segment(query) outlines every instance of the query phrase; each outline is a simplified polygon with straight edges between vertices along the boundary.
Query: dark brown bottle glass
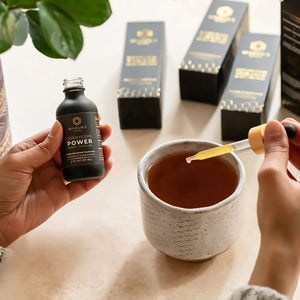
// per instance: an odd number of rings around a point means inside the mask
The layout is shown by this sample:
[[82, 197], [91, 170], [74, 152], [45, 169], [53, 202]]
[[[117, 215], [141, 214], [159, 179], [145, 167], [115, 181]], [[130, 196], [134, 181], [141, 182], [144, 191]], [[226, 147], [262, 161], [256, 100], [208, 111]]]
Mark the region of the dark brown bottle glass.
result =
[[99, 125], [99, 117], [96, 105], [90, 100], [85, 97], [84, 93], [83, 80], [80, 78], [64, 79], [64, 88], [65, 98], [62, 103], [58, 106], [56, 113], [57, 120], [60, 121], [63, 127], [63, 140], [60, 151], [64, 178], [70, 182], [74, 181], [98, 179], [104, 175], [105, 170], [100, 128]]

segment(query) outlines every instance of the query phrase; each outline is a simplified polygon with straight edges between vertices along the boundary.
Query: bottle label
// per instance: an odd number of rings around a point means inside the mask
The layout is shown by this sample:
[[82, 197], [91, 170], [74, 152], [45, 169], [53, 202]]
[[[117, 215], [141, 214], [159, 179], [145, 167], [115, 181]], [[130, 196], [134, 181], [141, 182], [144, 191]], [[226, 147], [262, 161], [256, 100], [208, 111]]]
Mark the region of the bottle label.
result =
[[97, 113], [93, 112], [86, 113], [76, 113], [57, 117], [57, 120], [61, 122], [63, 126], [64, 134], [61, 149], [62, 168], [63, 168], [94, 164], [104, 160], [102, 146], [101, 134], [99, 124], [99, 117]]

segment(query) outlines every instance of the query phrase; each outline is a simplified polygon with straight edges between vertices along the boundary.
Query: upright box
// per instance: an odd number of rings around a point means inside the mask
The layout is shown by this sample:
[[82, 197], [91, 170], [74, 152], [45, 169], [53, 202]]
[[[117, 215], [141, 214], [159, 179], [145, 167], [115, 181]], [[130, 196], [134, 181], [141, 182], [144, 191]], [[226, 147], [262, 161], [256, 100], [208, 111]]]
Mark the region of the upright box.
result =
[[181, 99], [186, 100], [190, 100], [214, 104], [218, 104], [221, 93], [228, 78], [235, 54], [238, 42], [242, 32], [248, 30], [248, 4], [239, 2], [214, 0], [209, 8], [202, 23], [195, 36], [180, 66], [179, 71], [180, 89]]
[[222, 135], [222, 140], [238, 140], [247, 138], [249, 129], [255, 126], [257, 126], [266, 122], [279, 73], [279, 46], [280, 40], [279, 36], [250, 33], [244, 33], [230, 74], [229, 80], [221, 100], [221, 113]]
[[118, 93], [118, 105], [120, 125], [121, 129], [157, 128], [161, 128], [161, 97], [164, 44], [164, 22], [131, 22], [127, 24], [127, 30], [123, 63]]
[[282, 106], [300, 115], [300, 0], [286, 0], [281, 2], [281, 82], [282, 102]]

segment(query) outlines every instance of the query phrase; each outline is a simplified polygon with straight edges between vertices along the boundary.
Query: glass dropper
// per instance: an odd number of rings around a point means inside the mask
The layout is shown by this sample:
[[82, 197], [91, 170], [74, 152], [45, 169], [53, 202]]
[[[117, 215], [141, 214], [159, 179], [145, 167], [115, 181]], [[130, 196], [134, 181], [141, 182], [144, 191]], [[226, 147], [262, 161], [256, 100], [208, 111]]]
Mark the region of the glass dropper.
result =
[[[244, 149], [251, 148], [255, 153], [260, 154], [264, 153], [264, 147], [263, 143], [264, 131], [266, 124], [264, 124], [250, 129], [248, 136], [248, 139], [246, 139], [225, 145], [201, 151], [192, 156], [186, 158], [186, 161], [189, 163], [194, 160], [202, 160], [213, 157], [240, 150]], [[289, 124], [283, 126], [286, 131], [289, 138], [293, 138], [296, 134], [296, 130], [294, 126]]]

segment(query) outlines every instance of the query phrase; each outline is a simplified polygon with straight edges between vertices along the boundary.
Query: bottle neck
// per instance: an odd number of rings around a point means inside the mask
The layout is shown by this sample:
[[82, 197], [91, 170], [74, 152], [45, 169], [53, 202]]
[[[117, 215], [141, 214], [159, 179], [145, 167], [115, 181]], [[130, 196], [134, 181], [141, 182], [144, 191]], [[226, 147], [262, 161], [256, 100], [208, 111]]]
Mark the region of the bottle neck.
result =
[[69, 89], [65, 89], [64, 91], [66, 98], [71, 99], [75, 99], [79, 97], [80, 96], [84, 95], [84, 88], [71, 88]]

